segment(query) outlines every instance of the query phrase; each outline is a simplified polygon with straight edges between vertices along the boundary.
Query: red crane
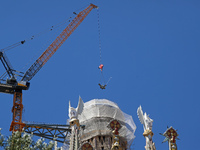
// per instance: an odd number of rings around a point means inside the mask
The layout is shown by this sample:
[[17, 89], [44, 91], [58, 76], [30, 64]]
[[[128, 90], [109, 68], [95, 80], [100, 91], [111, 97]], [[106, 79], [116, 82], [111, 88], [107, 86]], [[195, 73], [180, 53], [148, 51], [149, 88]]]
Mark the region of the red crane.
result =
[[[13, 119], [10, 127], [10, 131], [22, 131], [22, 129], [25, 125], [22, 121], [22, 112], [23, 108], [22, 99], [22, 91], [24, 90], [28, 90], [30, 85], [30, 82], [29, 82], [44, 65], [58, 49], [66, 40], [81, 23], [91, 11], [94, 8], [98, 8], [95, 4], [90, 4], [89, 6], [79, 13], [54, 41], [53, 42], [42, 54], [24, 74], [13, 69], [6, 56], [4, 51], [0, 51], [0, 59], [2, 63], [6, 70], [6, 72], [10, 79], [4, 80], [0, 78], [0, 92], [5, 93], [12, 94], [14, 95], [13, 100], [13, 106], [12, 111], [13, 115]], [[22, 77], [20, 81], [17, 81], [16, 77], [17, 73], [18, 72], [19, 77]], [[25, 42], [23, 41], [20, 43], [22, 44]]]

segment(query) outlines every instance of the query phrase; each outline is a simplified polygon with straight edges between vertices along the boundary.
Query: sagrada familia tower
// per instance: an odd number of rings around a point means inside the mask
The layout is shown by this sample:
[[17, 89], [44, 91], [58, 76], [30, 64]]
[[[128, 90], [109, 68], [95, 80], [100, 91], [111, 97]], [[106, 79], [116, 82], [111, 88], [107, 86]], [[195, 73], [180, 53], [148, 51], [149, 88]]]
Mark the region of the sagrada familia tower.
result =
[[[79, 96], [79, 102], [77, 108], [72, 108], [69, 101], [69, 122], [71, 130], [70, 136], [65, 139], [69, 143], [64, 149], [75, 150], [129, 150], [132, 143], [135, 137], [134, 132], [135, 134], [136, 126], [131, 116], [121, 111], [118, 105], [115, 103], [106, 99], [94, 99], [84, 103]], [[152, 131], [153, 121], [145, 112], [144, 114], [140, 105], [137, 111], [138, 117], [140, 121], [143, 126], [144, 130], [143, 136], [144, 136], [146, 140], [146, 144], [144, 148], [146, 150], [156, 150], [155, 142], [154, 144], [153, 139], [154, 132]], [[177, 150], [176, 140], [178, 135], [175, 129], [170, 127], [162, 134], [165, 138], [164, 142], [169, 141], [169, 150]]]
[[[106, 99], [93, 99], [89, 101], [84, 103], [80, 96], [79, 99], [78, 106], [75, 108], [71, 106], [69, 101], [69, 111], [68, 115], [69, 117], [67, 124], [63, 125], [55, 124], [37, 124], [25, 123], [24, 132], [28, 133], [49, 139], [55, 141], [55, 150], [57, 150], [57, 142], [64, 143], [60, 150], [134, 150], [131, 147], [132, 143], [135, 138], [135, 134], [136, 126], [131, 116], [123, 112], [116, 103]], [[144, 130], [143, 135], [146, 141], [146, 145], [144, 147], [145, 150], [156, 150], [155, 142], [154, 144], [153, 139], [154, 134], [152, 130], [153, 125], [153, 121], [146, 112], [144, 114], [141, 106], [139, 106], [137, 110], [137, 114], [140, 121], [143, 126]], [[162, 134], [165, 138], [163, 142], [168, 141], [169, 146], [169, 150], [177, 150], [176, 140], [178, 136], [177, 131], [172, 127], [168, 127], [166, 131]]]

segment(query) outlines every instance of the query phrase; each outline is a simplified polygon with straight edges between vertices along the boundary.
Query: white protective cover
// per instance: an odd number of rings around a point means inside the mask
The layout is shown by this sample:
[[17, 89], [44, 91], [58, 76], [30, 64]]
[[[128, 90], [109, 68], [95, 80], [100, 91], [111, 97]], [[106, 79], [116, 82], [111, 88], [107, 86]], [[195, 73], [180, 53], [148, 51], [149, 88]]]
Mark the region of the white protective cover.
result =
[[121, 111], [117, 104], [113, 102], [106, 99], [94, 99], [85, 103], [84, 104], [83, 112], [79, 115], [78, 116], [79, 121], [81, 125], [85, 125], [85, 129], [82, 132], [80, 137], [82, 141], [87, 140], [93, 137], [103, 135], [112, 135], [112, 131], [108, 126], [111, 121], [115, 119], [119, 121], [122, 127], [119, 131], [119, 135], [126, 140], [127, 140], [129, 146], [131, 145], [135, 137], [134, 132], [135, 134], [136, 126], [131, 116]]

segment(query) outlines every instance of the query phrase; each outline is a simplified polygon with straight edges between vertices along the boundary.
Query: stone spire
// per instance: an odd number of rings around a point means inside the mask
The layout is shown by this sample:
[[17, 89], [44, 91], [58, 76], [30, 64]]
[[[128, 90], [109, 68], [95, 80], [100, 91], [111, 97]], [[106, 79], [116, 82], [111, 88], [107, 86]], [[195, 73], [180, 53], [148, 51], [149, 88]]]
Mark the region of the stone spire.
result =
[[169, 145], [169, 150], [177, 150], [176, 139], [178, 139], [177, 136], [178, 138], [177, 130], [176, 130], [172, 127], [168, 128], [162, 135], [166, 137], [165, 138], [163, 142], [164, 142], [168, 141]]
[[71, 132], [70, 142], [70, 146], [69, 150], [78, 150], [80, 148], [79, 135], [80, 123], [79, 125], [78, 115], [82, 113], [84, 105], [84, 104], [80, 96], [79, 97], [79, 101], [78, 105], [76, 109], [72, 107], [71, 106], [70, 101], [69, 104], [69, 116], [70, 120], [69, 124], [70, 122]]
[[148, 150], [156, 150], [155, 146], [155, 142], [154, 144], [152, 138], [154, 134], [153, 135], [152, 129], [153, 121], [146, 113], [146, 111], [143, 115], [142, 107], [140, 105], [137, 110], [137, 114], [139, 119], [141, 123], [142, 125], [143, 123], [144, 131], [143, 136], [144, 136], [146, 140], [146, 144], [145, 149]]

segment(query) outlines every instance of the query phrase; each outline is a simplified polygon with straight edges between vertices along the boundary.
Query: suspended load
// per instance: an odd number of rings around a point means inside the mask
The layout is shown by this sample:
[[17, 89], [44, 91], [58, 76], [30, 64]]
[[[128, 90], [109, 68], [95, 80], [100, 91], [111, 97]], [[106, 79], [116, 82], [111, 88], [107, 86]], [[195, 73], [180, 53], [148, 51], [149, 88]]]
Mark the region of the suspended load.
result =
[[[101, 76], [99, 82], [99, 84], [98, 84], [102, 90], [106, 88], [107, 85], [112, 77], [111, 76], [107, 82], [106, 84], [103, 74], [103, 69], [104, 65], [102, 64], [100, 64], [98, 68], [99, 68], [101, 72]], [[103, 79], [103, 84], [101, 84], [101, 83]]]
[[101, 89], [106, 89], [104, 88], [108, 85], [104, 84], [106, 85], [101, 85], [99, 82], [98, 86], [99, 85]]
[[101, 64], [100, 64], [98, 68], [102, 71], [103, 70], [103, 66], [105, 65]]

